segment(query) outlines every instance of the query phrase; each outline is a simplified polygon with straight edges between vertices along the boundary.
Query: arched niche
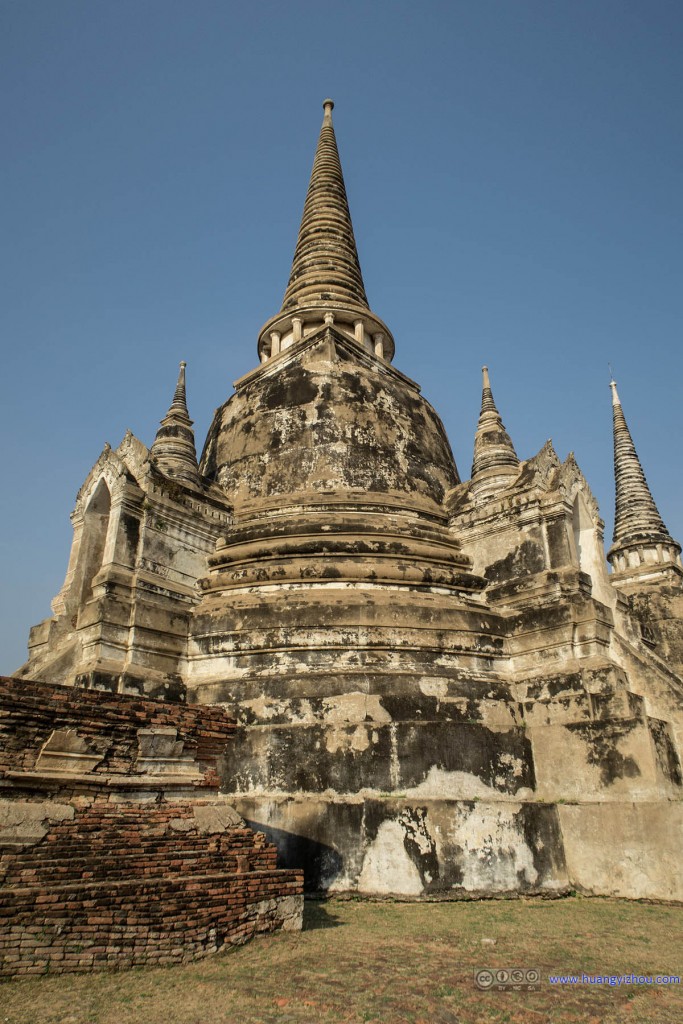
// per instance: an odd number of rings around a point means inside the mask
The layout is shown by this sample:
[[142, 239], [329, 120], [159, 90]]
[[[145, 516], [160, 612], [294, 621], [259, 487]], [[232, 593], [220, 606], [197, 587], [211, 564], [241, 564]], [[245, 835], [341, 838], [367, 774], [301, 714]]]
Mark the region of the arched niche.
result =
[[613, 596], [610, 587], [605, 556], [600, 534], [586, 501], [579, 490], [574, 499], [572, 514], [572, 526], [575, 549], [580, 570], [591, 577], [594, 596], [604, 603], [611, 604]]
[[81, 580], [79, 607], [91, 599], [93, 580], [101, 568], [105, 549], [111, 509], [111, 494], [105, 479], [101, 478], [95, 488], [85, 508], [83, 516], [83, 529], [80, 550], [78, 576]]

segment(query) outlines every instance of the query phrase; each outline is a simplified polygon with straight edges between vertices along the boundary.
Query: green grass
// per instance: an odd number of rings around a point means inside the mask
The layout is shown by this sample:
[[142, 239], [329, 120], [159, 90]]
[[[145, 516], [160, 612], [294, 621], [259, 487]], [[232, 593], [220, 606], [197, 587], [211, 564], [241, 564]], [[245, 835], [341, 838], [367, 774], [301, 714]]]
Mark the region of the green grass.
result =
[[[681, 1024], [683, 1020], [683, 986], [662, 987], [552, 986], [548, 974], [683, 974], [683, 913], [678, 907], [573, 898], [563, 900], [541, 900], [428, 903], [371, 902], [339, 899], [307, 903], [303, 933], [273, 935], [188, 966], [25, 979], [4, 984], [0, 990], [0, 1024], [275, 1024], [357, 1024], [374, 1021], [384, 1024], [633, 1024]], [[481, 992], [474, 985], [473, 970], [480, 968], [537, 967], [542, 975], [538, 992]]]

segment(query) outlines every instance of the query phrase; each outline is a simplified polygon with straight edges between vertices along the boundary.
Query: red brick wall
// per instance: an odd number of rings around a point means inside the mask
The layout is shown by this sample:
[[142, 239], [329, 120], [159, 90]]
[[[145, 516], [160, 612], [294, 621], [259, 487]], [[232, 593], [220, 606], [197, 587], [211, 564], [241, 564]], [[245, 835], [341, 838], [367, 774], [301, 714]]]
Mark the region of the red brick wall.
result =
[[[49, 972], [57, 973], [188, 961], [212, 953], [227, 943], [239, 943], [260, 932], [295, 926], [303, 897], [302, 872], [277, 870], [275, 847], [245, 826], [206, 825], [201, 812], [226, 808], [217, 791], [216, 760], [235, 728], [220, 708], [174, 705], [132, 697], [1, 679], [0, 684], [0, 800], [6, 805], [22, 800], [48, 809], [51, 802], [71, 805], [75, 816], [50, 824], [41, 839], [20, 849], [11, 839], [0, 840], [0, 977]], [[131, 789], [138, 752], [137, 729], [172, 726], [195, 755], [203, 773], [199, 790], [145, 791], [145, 776]], [[55, 728], [72, 729], [107, 754], [85, 783], [68, 778], [42, 780], [34, 771], [39, 749]]]
[[215, 761], [236, 729], [234, 723], [221, 708], [203, 705], [184, 705], [109, 693], [0, 677], [0, 706], [5, 713], [0, 718], [0, 770], [32, 770], [41, 746], [55, 729], [72, 729], [88, 741], [94, 750], [105, 755], [95, 770], [95, 774], [132, 773], [138, 752], [137, 729], [174, 727], [187, 752], [192, 753], [211, 784], [216, 782]]

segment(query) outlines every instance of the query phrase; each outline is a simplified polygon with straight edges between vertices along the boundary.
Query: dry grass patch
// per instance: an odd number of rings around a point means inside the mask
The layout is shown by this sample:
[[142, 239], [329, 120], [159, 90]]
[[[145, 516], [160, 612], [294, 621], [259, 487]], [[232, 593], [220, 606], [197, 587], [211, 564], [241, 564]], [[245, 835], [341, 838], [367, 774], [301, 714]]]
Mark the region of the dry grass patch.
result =
[[[549, 974], [682, 975], [683, 919], [681, 908], [574, 898], [563, 900], [490, 901], [473, 903], [395, 903], [335, 899], [324, 903], [307, 902], [304, 932], [266, 937], [189, 966], [26, 979], [4, 984], [0, 992], [0, 1024], [275, 1024], [359, 1024], [376, 1020], [379, 1024], [580, 1024], [680, 1024], [683, 1020], [683, 986], [551, 985]], [[479, 991], [474, 984], [473, 971], [477, 968], [537, 967], [541, 975], [538, 992]]]

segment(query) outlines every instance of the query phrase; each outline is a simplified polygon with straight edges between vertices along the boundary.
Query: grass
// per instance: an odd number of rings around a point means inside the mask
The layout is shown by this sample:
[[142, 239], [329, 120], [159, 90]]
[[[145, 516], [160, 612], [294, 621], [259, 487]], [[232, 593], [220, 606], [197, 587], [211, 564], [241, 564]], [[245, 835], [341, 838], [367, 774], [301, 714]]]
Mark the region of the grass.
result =
[[[21, 979], [4, 984], [0, 990], [0, 1024], [281, 1024], [357, 1024], [374, 1021], [380, 1024], [596, 1024], [679, 1024], [683, 1019], [683, 986], [551, 985], [549, 974], [683, 974], [683, 915], [680, 908], [575, 897], [570, 899], [439, 903], [400, 903], [334, 899], [324, 903], [307, 902], [303, 933], [273, 935], [188, 966]], [[474, 968], [537, 967], [541, 974], [538, 992], [480, 991], [473, 983]]]

